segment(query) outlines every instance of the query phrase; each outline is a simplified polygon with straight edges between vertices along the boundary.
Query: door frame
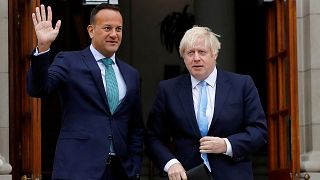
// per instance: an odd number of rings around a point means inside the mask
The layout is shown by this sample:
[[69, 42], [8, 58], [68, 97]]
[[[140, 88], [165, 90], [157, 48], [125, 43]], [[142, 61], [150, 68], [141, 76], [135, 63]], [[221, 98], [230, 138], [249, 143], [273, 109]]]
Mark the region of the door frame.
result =
[[10, 150], [10, 161], [13, 168], [12, 175], [14, 179], [20, 179], [24, 175], [28, 178], [37, 179], [37, 178], [41, 179], [41, 121], [40, 117], [41, 103], [39, 99], [32, 98], [26, 94], [26, 74], [30, 64], [30, 54], [33, 48], [36, 44], [36, 39], [31, 18], [31, 14], [34, 10], [36, 6], [39, 6], [41, 0], [10, 0], [8, 3], [8, 9], [9, 17], [8, 21], [9, 29], [9, 91], [9, 111], [10, 142], [9, 146]]
[[266, 51], [268, 99], [267, 107], [268, 127], [268, 149], [269, 179], [282, 179], [287, 180], [299, 179], [300, 175], [300, 160], [299, 137], [298, 103], [297, 70], [297, 42], [296, 38], [297, 34], [296, 27], [296, 0], [275, 0], [269, 3], [266, 3], [266, 24], [267, 40]]

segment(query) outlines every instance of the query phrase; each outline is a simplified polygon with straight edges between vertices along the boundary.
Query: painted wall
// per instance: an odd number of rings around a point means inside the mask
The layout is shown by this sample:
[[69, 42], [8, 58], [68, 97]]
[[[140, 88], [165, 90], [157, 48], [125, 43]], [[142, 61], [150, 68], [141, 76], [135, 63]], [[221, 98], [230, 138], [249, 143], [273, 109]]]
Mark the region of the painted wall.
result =
[[[190, 4], [192, 7], [192, 0], [172, 0], [168, 1], [160, 0], [153, 0], [151, 4], [149, 0], [136, 0], [131, 4], [132, 10], [131, 24], [132, 50], [132, 64], [139, 70], [141, 75], [143, 106], [143, 110], [146, 117], [149, 110], [154, 99], [155, 94], [159, 81], [164, 78], [164, 65], [176, 65], [180, 66], [180, 70], [184, 71], [184, 65], [177, 52], [170, 53], [162, 46], [160, 38], [160, 24], [166, 15], [172, 12], [181, 12], [183, 8], [186, 4]], [[193, 7], [188, 9], [192, 12]]]
[[234, 0], [194, 0], [194, 9], [195, 13], [196, 23], [201, 26], [207, 26], [211, 28], [213, 32], [221, 36], [219, 39], [221, 43], [221, 50], [218, 57], [217, 62], [218, 66], [222, 67], [226, 70], [236, 72], [236, 61], [235, 63], [236, 52], [235, 47], [236, 49], [235, 24], [235, 15]]

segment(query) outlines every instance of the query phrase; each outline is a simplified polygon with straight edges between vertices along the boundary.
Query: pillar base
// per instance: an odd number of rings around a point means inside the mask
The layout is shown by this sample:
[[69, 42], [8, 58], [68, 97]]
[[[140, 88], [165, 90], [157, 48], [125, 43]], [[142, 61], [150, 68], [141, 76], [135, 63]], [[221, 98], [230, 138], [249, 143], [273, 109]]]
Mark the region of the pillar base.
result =
[[[0, 155], [0, 175], [5, 175], [9, 175], [10, 174], [12, 170], [12, 166], [8, 163], [6, 161], [4, 157]], [[2, 177], [2, 176], [1, 176], [1, 180], [2, 180]], [[5, 176], [3, 176], [3, 178], [5, 178]]]
[[3, 180], [12, 180], [12, 175], [0, 175], [0, 179]]
[[300, 156], [301, 160], [301, 172], [311, 172], [320, 173], [320, 151], [312, 151], [305, 154], [303, 154]]

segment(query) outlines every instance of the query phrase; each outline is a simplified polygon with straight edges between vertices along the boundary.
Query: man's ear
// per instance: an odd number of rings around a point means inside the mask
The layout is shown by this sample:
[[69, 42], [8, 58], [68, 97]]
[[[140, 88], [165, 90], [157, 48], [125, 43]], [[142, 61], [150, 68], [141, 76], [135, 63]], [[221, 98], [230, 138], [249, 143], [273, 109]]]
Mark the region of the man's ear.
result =
[[215, 59], [217, 59], [218, 55], [218, 53], [215, 53], [214, 57], [215, 55]]
[[91, 39], [93, 38], [94, 28], [94, 26], [92, 25], [88, 25], [87, 28], [88, 33]]
[[213, 52], [212, 55], [212, 57], [216, 60], [218, 56], [218, 52]]

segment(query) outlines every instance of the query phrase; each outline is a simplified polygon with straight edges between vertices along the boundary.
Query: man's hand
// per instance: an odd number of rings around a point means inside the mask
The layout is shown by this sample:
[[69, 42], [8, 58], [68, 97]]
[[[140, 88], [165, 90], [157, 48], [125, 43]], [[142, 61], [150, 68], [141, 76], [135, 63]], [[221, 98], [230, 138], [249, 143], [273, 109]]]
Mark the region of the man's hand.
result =
[[221, 153], [225, 153], [227, 149], [227, 147], [226, 143], [222, 138], [209, 136], [206, 136], [200, 139], [200, 152], [203, 153], [217, 153], [215, 154]]
[[47, 10], [48, 16], [46, 16], [46, 12], [43, 3], [40, 7], [36, 7], [35, 11], [37, 12], [33, 13], [32, 14], [32, 18], [37, 38], [38, 44], [38, 49], [40, 53], [49, 49], [51, 44], [56, 38], [59, 32], [60, 26], [61, 26], [61, 22], [59, 19], [57, 22], [55, 28], [53, 28], [52, 23], [52, 11], [50, 6], [47, 7]]
[[173, 164], [170, 168], [169, 166], [168, 173], [169, 180], [187, 180], [187, 178], [186, 173], [184, 169], [180, 163], [175, 163], [177, 164]]

